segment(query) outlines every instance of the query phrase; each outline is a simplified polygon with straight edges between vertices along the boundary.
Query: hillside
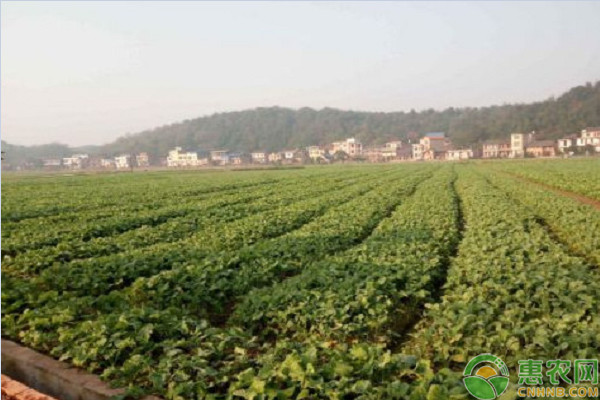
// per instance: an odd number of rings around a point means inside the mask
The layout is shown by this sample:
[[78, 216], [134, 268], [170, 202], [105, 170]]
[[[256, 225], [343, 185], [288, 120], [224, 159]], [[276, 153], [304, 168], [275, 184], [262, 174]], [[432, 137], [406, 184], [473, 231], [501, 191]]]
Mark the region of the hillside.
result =
[[[379, 144], [394, 138], [405, 138], [412, 132], [420, 134], [430, 131], [444, 131], [459, 145], [473, 144], [489, 139], [506, 137], [509, 132], [534, 130], [545, 138], [554, 139], [566, 134], [577, 132], [587, 126], [600, 126], [600, 81], [573, 88], [559, 97], [529, 104], [515, 104], [476, 108], [451, 108], [441, 111], [433, 110], [385, 113], [346, 111], [328, 108], [317, 110], [306, 108], [296, 110], [277, 107], [256, 109], [236, 112], [220, 113], [164, 126], [122, 137], [110, 144], [92, 148], [95, 153], [108, 155], [124, 152], [146, 151], [156, 156], [165, 155], [170, 148], [177, 145], [190, 149], [202, 149], [225, 148], [233, 150], [248, 151], [259, 149], [272, 150], [307, 146], [311, 144], [324, 144], [341, 138], [354, 136], [367, 144]], [[36, 146], [35, 153], [41, 156], [58, 156], [64, 154], [64, 145]], [[3, 150], [9, 151], [3, 141]]]

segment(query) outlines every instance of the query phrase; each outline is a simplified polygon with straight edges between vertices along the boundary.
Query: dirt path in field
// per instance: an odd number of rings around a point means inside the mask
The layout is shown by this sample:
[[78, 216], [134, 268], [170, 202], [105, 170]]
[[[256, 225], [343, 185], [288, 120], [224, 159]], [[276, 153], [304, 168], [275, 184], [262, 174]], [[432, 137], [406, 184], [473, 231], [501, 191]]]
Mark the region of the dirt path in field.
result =
[[584, 204], [590, 205], [600, 211], [600, 201], [590, 198], [580, 194], [564, 190], [550, 185], [533, 180], [529, 178], [524, 177], [510, 172], [500, 171], [520, 181], [536, 185], [566, 197], [568, 197], [578, 201]]

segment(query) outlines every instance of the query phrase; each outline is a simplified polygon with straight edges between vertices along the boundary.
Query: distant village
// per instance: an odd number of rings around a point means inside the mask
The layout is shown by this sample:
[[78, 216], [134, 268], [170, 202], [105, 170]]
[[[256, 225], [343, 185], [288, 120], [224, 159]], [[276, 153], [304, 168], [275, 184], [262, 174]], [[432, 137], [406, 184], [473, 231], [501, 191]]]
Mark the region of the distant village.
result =
[[204, 167], [213, 166], [237, 166], [263, 164], [288, 165], [295, 164], [322, 164], [348, 162], [369, 162], [373, 163], [386, 162], [419, 161], [458, 161], [479, 158], [485, 159], [506, 158], [517, 158], [566, 157], [578, 154], [600, 154], [600, 127], [583, 129], [579, 135], [572, 135], [556, 140], [538, 140], [535, 133], [512, 133], [504, 140], [492, 140], [484, 142], [477, 147], [455, 147], [449, 138], [442, 132], [428, 133], [417, 139], [389, 141], [382, 146], [367, 147], [355, 138], [349, 138], [323, 146], [315, 145], [300, 149], [288, 149], [272, 152], [258, 150], [248, 153], [225, 149], [217, 149], [206, 151], [192, 151], [177, 147], [171, 150], [163, 157], [154, 160], [145, 152], [134, 154], [122, 154], [116, 157], [108, 158], [97, 157], [86, 154], [74, 154], [70, 157], [46, 159], [42, 160], [42, 167], [47, 170], [64, 169], [78, 170], [83, 169], [128, 170], [135, 168], [147, 168], [152, 166], [174, 168]]

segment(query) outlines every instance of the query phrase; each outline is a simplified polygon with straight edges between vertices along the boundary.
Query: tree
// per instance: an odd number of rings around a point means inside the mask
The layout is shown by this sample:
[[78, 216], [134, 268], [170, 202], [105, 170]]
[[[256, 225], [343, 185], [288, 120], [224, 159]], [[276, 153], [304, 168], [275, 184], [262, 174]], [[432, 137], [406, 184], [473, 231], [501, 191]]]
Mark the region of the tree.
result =
[[333, 156], [334, 161], [338, 161], [345, 162], [349, 157], [349, 155], [345, 152], [341, 150], [339, 150], [335, 152]]

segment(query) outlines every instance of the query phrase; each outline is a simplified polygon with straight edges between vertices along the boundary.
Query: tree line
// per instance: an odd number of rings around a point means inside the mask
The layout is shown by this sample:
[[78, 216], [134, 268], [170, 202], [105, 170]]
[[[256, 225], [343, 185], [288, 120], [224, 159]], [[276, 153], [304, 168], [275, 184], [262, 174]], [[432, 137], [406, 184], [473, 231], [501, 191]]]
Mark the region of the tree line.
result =
[[[318, 110], [309, 108], [293, 109], [279, 107], [259, 108], [236, 112], [220, 113], [163, 126], [137, 133], [124, 136], [109, 144], [84, 148], [92, 154], [113, 155], [120, 153], [138, 152], [145, 151], [155, 157], [165, 156], [175, 145], [191, 150], [224, 149], [249, 152], [255, 150], [269, 151], [298, 148], [329, 143], [348, 137], [355, 137], [366, 145], [378, 145], [394, 139], [416, 140], [424, 132], [443, 131], [458, 145], [475, 145], [486, 140], [507, 138], [510, 132], [525, 132], [536, 131], [541, 138], [556, 139], [568, 134], [577, 133], [586, 126], [600, 126], [600, 81], [572, 88], [559, 97], [528, 104], [509, 104], [486, 107], [449, 108], [441, 111], [430, 109], [421, 111], [397, 112], [368, 112], [346, 111], [329, 108]], [[31, 158], [32, 155], [46, 157], [66, 155], [78, 150], [59, 144], [29, 147], [15, 146], [2, 142], [2, 147], [7, 159]]]

